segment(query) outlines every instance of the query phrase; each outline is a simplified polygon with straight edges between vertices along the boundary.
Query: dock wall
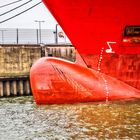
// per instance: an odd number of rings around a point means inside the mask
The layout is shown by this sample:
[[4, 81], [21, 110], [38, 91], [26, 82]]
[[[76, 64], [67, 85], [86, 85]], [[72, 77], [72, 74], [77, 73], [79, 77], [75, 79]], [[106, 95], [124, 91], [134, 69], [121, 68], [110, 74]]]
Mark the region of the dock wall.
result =
[[30, 86], [29, 78], [29, 74], [31, 66], [40, 58], [46, 56], [50, 56], [63, 58], [71, 61], [75, 61], [75, 50], [73, 46], [69, 45], [49, 45], [45, 46], [35, 45], [0, 45], [0, 97], [15, 96], [30, 95], [32, 94]]

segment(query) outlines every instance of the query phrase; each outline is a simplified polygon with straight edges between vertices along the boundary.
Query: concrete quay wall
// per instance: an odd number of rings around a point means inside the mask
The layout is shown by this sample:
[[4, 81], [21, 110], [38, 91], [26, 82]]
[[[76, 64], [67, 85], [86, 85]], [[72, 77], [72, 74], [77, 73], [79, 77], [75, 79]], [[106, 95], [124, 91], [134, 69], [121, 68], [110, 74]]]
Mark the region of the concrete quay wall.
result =
[[49, 45], [45, 46], [35, 45], [0, 45], [0, 97], [11, 96], [15, 96], [30, 95], [32, 94], [31, 91], [29, 79], [29, 74], [31, 66], [40, 58], [46, 56], [50, 56], [63, 58], [71, 61], [75, 61], [75, 48], [70, 45]]

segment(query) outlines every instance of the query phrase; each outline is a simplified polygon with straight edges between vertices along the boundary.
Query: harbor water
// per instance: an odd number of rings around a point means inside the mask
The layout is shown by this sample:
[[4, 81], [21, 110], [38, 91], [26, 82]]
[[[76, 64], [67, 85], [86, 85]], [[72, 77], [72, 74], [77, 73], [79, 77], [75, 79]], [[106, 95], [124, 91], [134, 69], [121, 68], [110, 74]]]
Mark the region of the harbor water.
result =
[[82, 103], [76, 104], [53, 105], [49, 105], [37, 106], [34, 102], [33, 96], [24, 96], [26, 97], [2, 98], [0, 100], [0, 140], [99, 140], [105, 140], [103, 139], [110, 140], [140, 140], [140, 100], [127, 101], [105, 102]]

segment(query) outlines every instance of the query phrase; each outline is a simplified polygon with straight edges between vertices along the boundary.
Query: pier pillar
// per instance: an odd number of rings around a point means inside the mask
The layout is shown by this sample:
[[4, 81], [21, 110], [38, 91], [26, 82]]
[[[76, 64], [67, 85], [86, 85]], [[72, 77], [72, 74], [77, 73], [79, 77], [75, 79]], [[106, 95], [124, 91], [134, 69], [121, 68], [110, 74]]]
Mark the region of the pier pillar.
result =
[[25, 80], [25, 87], [26, 95], [30, 95], [30, 84], [28, 79], [26, 82]]
[[0, 81], [0, 97], [4, 96], [3, 95], [3, 83], [4, 82]]
[[66, 58], [67, 54], [66, 51], [67, 53], [66, 48], [62, 48], [61, 51], [61, 56], [62, 58]]
[[12, 81], [11, 86], [11, 92], [14, 96], [17, 95], [17, 86], [16, 81]]
[[18, 86], [19, 94], [22, 95], [24, 94], [23, 81], [21, 79], [18, 83]]
[[10, 83], [11, 82], [7, 81], [5, 83], [5, 92], [6, 96], [10, 96]]

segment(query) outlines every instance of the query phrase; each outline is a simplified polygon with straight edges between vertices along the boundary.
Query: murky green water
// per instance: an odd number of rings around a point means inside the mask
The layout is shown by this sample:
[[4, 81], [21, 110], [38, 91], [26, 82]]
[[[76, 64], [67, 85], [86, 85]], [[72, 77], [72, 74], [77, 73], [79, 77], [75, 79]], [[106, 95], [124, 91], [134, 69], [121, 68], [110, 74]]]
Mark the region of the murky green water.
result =
[[120, 140], [140, 140], [140, 100], [138, 101], [116, 102], [112, 102], [108, 104], [104, 103], [90, 103], [67, 105], [54, 105], [36, 106], [34, 102], [32, 97], [20, 97], [16, 98], [6, 98], [0, 99], [0, 140], [97, 140], [111, 139]]

